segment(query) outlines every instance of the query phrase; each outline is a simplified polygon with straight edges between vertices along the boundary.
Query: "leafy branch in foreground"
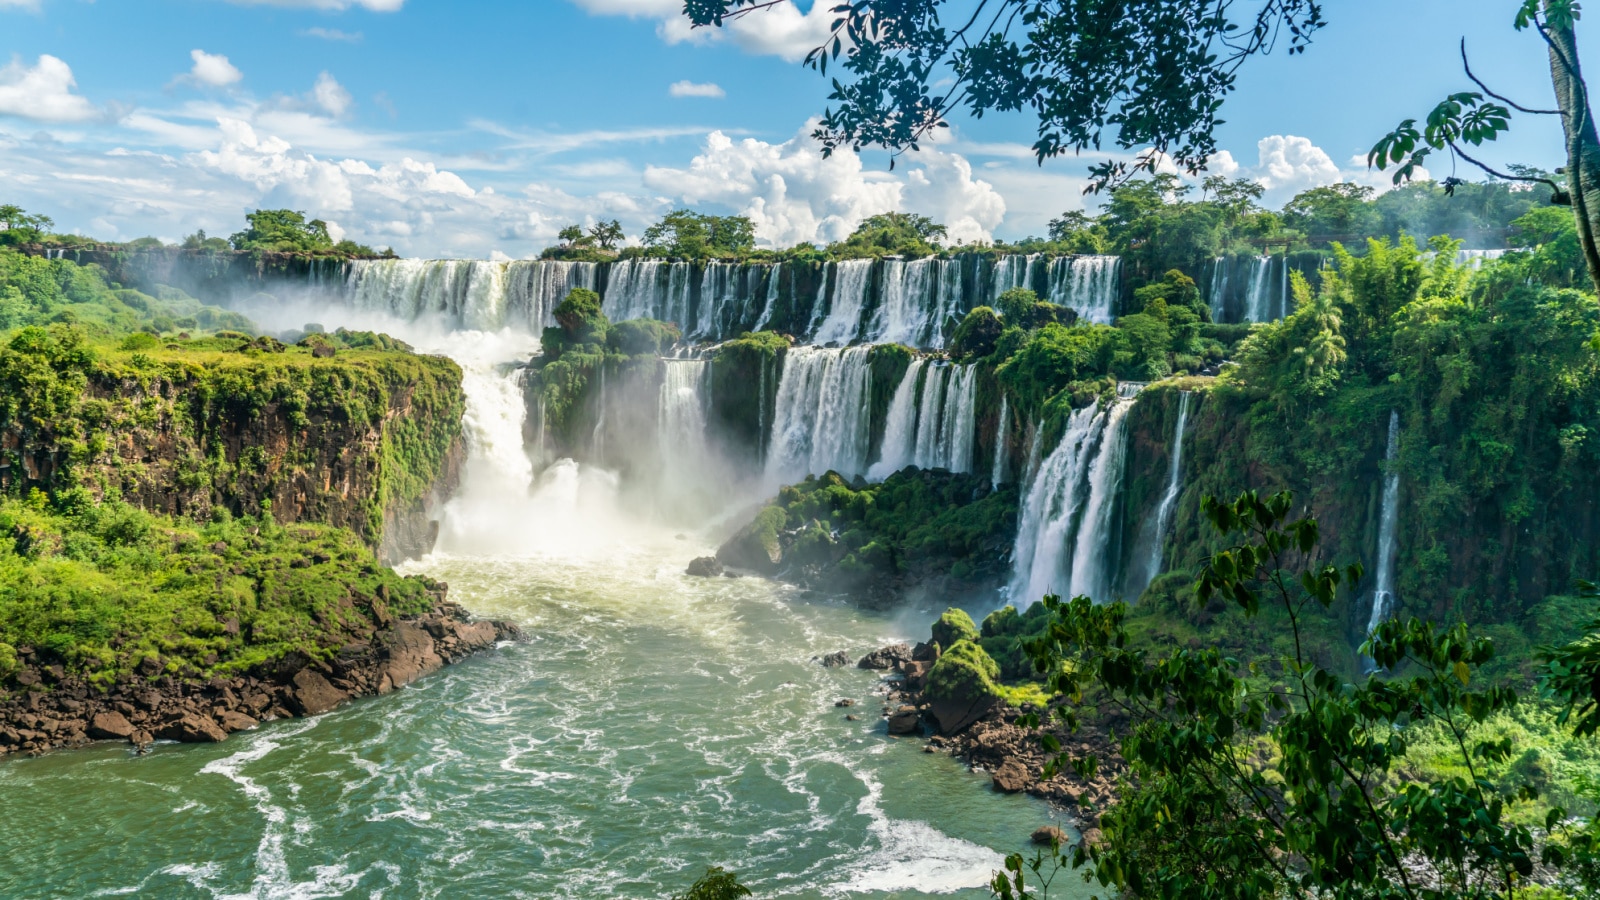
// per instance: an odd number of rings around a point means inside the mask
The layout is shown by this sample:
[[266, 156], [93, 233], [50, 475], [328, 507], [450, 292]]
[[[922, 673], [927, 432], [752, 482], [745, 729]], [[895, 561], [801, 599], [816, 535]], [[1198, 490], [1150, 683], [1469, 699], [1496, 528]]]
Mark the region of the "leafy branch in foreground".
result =
[[[1532, 788], [1501, 789], [1484, 775], [1482, 766], [1509, 756], [1510, 743], [1478, 740], [1479, 726], [1491, 715], [1514, 707], [1518, 697], [1507, 687], [1474, 688], [1474, 672], [1494, 658], [1493, 644], [1460, 625], [1443, 629], [1415, 619], [1383, 623], [1363, 648], [1388, 675], [1353, 684], [1310, 659], [1302, 633], [1313, 604], [1325, 609], [1364, 575], [1360, 566], [1312, 565], [1320, 533], [1314, 518], [1291, 519], [1292, 496], [1246, 493], [1230, 504], [1206, 498], [1203, 513], [1217, 531], [1236, 542], [1211, 557], [1197, 578], [1195, 600], [1203, 605], [1220, 597], [1254, 620], [1269, 606], [1287, 622], [1294, 650], [1282, 659], [1241, 662], [1214, 648], [1180, 649], [1159, 657], [1133, 644], [1125, 627], [1125, 605], [1098, 606], [1088, 597], [1044, 599], [1053, 621], [1027, 651], [1062, 699], [1053, 712], [1071, 731], [1087, 705], [1119, 711], [1130, 723], [1119, 747], [1131, 770], [1118, 802], [1101, 817], [1104, 841], [1026, 861], [1014, 855], [992, 884], [995, 896], [1011, 900], [1047, 896], [1051, 865], [1080, 867], [1087, 879], [1131, 895], [1192, 898], [1321, 897], [1401, 898], [1512, 897], [1533, 871], [1534, 835], [1506, 818], [1509, 804], [1536, 798]], [[1444, 729], [1465, 775], [1417, 785], [1399, 778], [1396, 767], [1407, 752], [1407, 727], [1427, 722]], [[1092, 772], [1096, 760], [1067, 758], [1058, 740], [1046, 733], [1040, 739], [1056, 757], [1045, 776], [1066, 766]]]

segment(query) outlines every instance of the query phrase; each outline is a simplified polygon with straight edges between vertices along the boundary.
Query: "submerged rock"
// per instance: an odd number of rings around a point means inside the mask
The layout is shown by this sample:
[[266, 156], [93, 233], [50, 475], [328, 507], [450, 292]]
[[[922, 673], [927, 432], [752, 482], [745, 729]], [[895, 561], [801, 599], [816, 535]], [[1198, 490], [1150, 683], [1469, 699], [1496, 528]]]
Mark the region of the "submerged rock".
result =
[[689, 577], [714, 578], [724, 574], [723, 565], [714, 557], [702, 557], [694, 560], [687, 566], [686, 573]]
[[849, 655], [844, 651], [838, 651], [822, 657], [818, 660], [823, 667], [828, 668], [841, 668], [849, 665]]

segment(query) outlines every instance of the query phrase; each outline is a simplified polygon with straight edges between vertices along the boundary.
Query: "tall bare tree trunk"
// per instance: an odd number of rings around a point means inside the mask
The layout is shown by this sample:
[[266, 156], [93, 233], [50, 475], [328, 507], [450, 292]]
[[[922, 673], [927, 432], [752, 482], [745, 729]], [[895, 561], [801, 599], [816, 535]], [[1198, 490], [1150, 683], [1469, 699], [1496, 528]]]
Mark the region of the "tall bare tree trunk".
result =
[[1600, 230], [1600, 142], [1581, 71], [1574, 32], [1571, 28], [1547, 27], [1544, 31], [1549, 40], [1552, 78], [1565, 132], [1568, 162], [1566, 172], [1581, 245], [1591, 280], [1600, 291], [1600, 248], [1597, 244], [1596, 232]]

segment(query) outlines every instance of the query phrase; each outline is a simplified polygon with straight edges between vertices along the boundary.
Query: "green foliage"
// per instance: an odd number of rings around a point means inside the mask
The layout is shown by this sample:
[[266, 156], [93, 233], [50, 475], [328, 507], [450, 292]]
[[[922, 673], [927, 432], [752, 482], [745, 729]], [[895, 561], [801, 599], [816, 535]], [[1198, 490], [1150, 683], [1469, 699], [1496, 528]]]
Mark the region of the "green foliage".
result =
[[3, 203], [0, 207], [0, 235], [0, 247], [36, 242], [55, 225], [53, 220], [47, 216], [30, 214], [17, 205]]
[[1082, 381], [1092, 380], [1110, 372], [1118, 347], [1117, 330], [1101, 325], [1082, 325], [1070, 327], [1050, 323], [1030, 336], [1021, 348], [1002, 363], [997, 370], [997, 378], [1016, 403], [1018, 409], [1035, 412], [1043, 409], [1048, 401]]
[[945, 612], [934, 625], [932, 635], [934, 642], [943, 647], [952, 647], [959, 641], [977, 642], [980, 636], [978, 629], [968, 613], [961, 609], [952, 607]]
[[739, 898], [752, 896], [752, 892], [739, 883], [736, 875], [719, 867], [712, 867], [685, 893], [674, 895], [673, 900], [735, 900]]
[[[1323, 22], [1316, 0], [1283, 0], [1240, 14], [1227, 6], [1198, 15], [1192, 4], [1172, 0], [1143, 4], [1136, 15], [1095, 3], [1045, 4], [1004, 3], [991, 14], [977, 17], [934, 0], [869, 0], [841, 7], [831, 35], [806, 61], [825, 73], [833, 62], [833, 102], [814, 133], [826, 152], [878, 145], [894, 151], [915, 150], [945, 123], [945, 116], [961, 105], [980, 118], [985, 112], [1029, 110], [1037, 120], [1036, 156], [1040, 159], [1101, 148], [1106, 142], [1141, 151], [1132, 164], [1108, 162], [1093, 167], [1097, 187], [1125, 176], [1130, 167], [1154, 171], [1158, 160], [1170, 159], [1182, 169], [1199, 170], [1216, 149], [1212, 133], [1225, 97], [1231, 93], [1238, 64], [1277, 45], [1300, 53]], [[684, 12], [695, 25], [721, 25], [760, 6], [757, 0], [687, 0]], [[952, 95], [947, 78], [954, 78], [964, 89]], [[1171, 77], [1151, 78], [1150, 72], [1172, 73]]]
[[[1440, 630], [1415, 619], [1381, 624], [1364, 650], [1396, 677], [1352, 684], [1310, 660], [1300, 640], [1304, 611], [1334, 605], [1341, 584], [1360, 581], [1362, 570], [1316, 565], [1297, 574], [1286, 570], [1286, 561], [1313, 553], [1320, 534], [1314, 519], [1289, 520], [1294, 501], [1285, 493], [1264, 499], [1248, 492], [1230, 505], [1207, 499], [1204, 512], [1218, 533], [1239, 539], [1210, 558], [1196, 581], [1195, 600], [1203, 606], [1218, 597], [1252, 617], [1273, 606], [1287, 618], [1295, 649], [1280, 659], [1235, 661], [1215, 648], [1179, 649], [1158, 657], [1128, 638], [1125, 606], [1046, 598], [1051, 618], [1047, 633], [1028, 647], [1037, 667], [1052, 674], [1050, 688], [1070, 700], [1056, 712], [1070, 730], [1089, 697], [1117, 705], [1132, 718], [1120, 750], [1133, 769], [1117, 803], [1102, 816], [1103, 844], [1074, 850], [1072, 862], [1102, 884], [1143, 896], [1231, 897], [1347, 895], [1407, 897], [1508, 896], [1533, 873], [1531, 831], [1507, 819], [1508, 806], [1538, 793], [1526, 780], [1496, 785], [1479, 767], [1511, 758], [1512, 744], [1484, 733], [1485, 722], [1516, 707], [1516, 694], [1505, 686], [1473, 687], [1473, 673], [1494, 657], [1493, 644], [1462, 626]], [[1422, 723], [1443, 734], [1463, 774], [1420, 784], [1387, 777], [1405, 760], [1412, 729]], [[1026, 862], [1014, 856], [993, 883], [997, 897], [1033, 896]], [[1420, 860], [1434, 867], [1440, 888], [1418, 885], [1408, 866]], [[1096, 760], [1059, 757], [1054, 764], [1092, 772]], [[1260, 687], [1241, 673], [1271, 677]], [[1060, 752], [1059, 740], [1045, 736], [1047, 750]]]
[[663, 355], [682, 338], [680, 329], [674, 323], [648, 319], [625, 320], [611, 325], [606, 332], [606, 344], [609, 350], [632, 356], [643, 355]]
[[303, 212], [281, 209], [254, 211], [246, 215], [248, 227], [229, 238], [234, 249], [242, 251], [258, 251], [288, 253], [304, 253], [333, 249], [334, 243], [324, 221], [315, 219], [308, 221]]
[[978, 307], [969, 312], [955, 331], [950, 343], [950, 353], [954, 358], [985, 357], [993, 353], [998, 342], [1005, 329], [1005, 324], [991, 307]]
[[594, 291], [583, 288], [576, 288], [554, 309], [554, 316], [560, 327], [565, 345], [593, 344], [604, 344], [610, 323], [602, 309], [600, 296]]
[[80, 492], [67, 494], [54, 502], [0, 500], [0, 686], [18, 671], [16, 648], [33, 648], [91, 682], [102, 686], [127, 679], [142, 660], [157, 659], [163, 673], [190, 680], [235, 674], [296, 654], [312, 660], [329, 660], [344, 645], [372, 634], [381, 615], [416, 615], [431, 607], [433, 585], [425, 579], [402, 578], [376, 564], [371, 552], [351, 532], [319, 526], [279, 527], [268, 518], [225, 519], [208, 525], [155, 516], [116, 501], [95, 502]]
[[161, 297], [111, 287], [99, 266], [81, 266], [69, 260], [47, 260], [0, 247], [0, 334], [13, 329], [59, 323], [79, 325], [87, 333], [97, 337], [120, 337], [136, 332], [169, 333], [185, 328], [193, 330], [229, 329], [254, 332], [254, 327], [246, 318], [234, 312], [204, 305], [178, 291], [163, 292]]
[[753, 250], [755, 241], [753, 223], [745, 216], [718, 217], [686, 210], [675, 210], [647, 229], [643, 236], [644, 244], [658, 255], [695, 260], [717, 257], [741, 256]]
[[[378, 451], [364, 492], [299, 498], [315, 508], [328, 503], [346, 508], [341, 521], [377, 545], [382, 541], [385, 513], [407, 509], [437, 484], [458, 436], [463, 405], [459, 368], [443, 358], [414, 356], [381, 335], [343, 331], [319, 338], [357, 349], [330, 360], [317, 360], [308, 349], [227, 333], [192, 341], [176, 339], [156, 349], [136, 335], [129, 350], [95, 344], [74, 326], [57, 325], [19, 330], [0, 348], [0, 431], [24, 436], [22, 445], [0, 450], [0, 494], [19, 496], [36, 487], [56, 495], [78, 487], [167, 505], [183, 501], [202, 511], [214, 501], [237, 511], [254, 510], [255, 499], [282, 490], [300, 492], [293, 482], [321, 464], [317, 453], [341, 455], [347, 442], [373, 441]], [[285, 452], [268, 466], [252, 462], [251, 441], [240, 436], [274, 431], [294, 436]], [[24, 453], [49, 465], [23, 465]]]
[[1348, 182], [1311, 188], [1298, 194], [1284, 207], [1283, 216], [1286, 225], [1299, 231], [1313, 244], [1325, 244], [1337, 241], [1348, 242], [1362, 239], [1379, 233], [1379, 214], [1370, 202], [1375, 192], [1371, 187]]
[[1019, 499], [1015, 485], [992, 490], [988, 477], [909, 469], [893, 474], [882, 483], [853, 488], [833, 473], [782, 489], [774, 505], [767, 507], [784, 512], [778, 528], [817, 523], [824, 526], [814, 541], [798, 538], [784, 559], [841, 589], [875, 583], [893, 582], [910, 575], [913, 579], [949, 578], [958, 583], [989, 584], [1003, 576], [1002, 557], [1014, 535]]
[[932, 702], [986, 697], [996, 701], [1005, 699], [1006, 693], [1000, 685], [1001, 672], [999, 667], [980, 646], [971, 639], [962, 638], [945, 649], [928, 674], [924, 694]]
[[906, 213], [891, 212], [867, 217], [846, 240], [833, 245], [828, 249], [835, 258], [859, 258], [891, 255], [918, 258], [934, 254], [947, 235], [947, 228], [924, 216]]

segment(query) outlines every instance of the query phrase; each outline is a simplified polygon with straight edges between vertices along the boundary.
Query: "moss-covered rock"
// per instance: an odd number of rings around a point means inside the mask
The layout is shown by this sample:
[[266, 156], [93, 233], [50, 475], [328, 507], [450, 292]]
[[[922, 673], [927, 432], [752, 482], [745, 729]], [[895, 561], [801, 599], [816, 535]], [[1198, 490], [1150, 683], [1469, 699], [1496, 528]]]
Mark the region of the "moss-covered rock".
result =
[[924, 697], [931, 703], [930, 711], [941, 732], [948, 735], [959, 731], [981, 718], [997, 705], [1005, 702], [1006, 694], [1000, 685], [1001, 672], [998, 666], [979, 645], [969, 640], [962, 640], [945, 650], [927, 676]]
[[781, 506], [771, 505], [762, 509], [754, 519], [718, 550], [717, 560], [724, 565], [769, 575], [776, 574], [784, 559], [780, 536], [788, 521], [788, 515]]
[[961, 609], [952, 607], [946, 611], [932, 627], [932, 641], [942, 647], [952, 647], [962, 641], [976, 642], [980, 636], [979, 630], [968, 613]]

